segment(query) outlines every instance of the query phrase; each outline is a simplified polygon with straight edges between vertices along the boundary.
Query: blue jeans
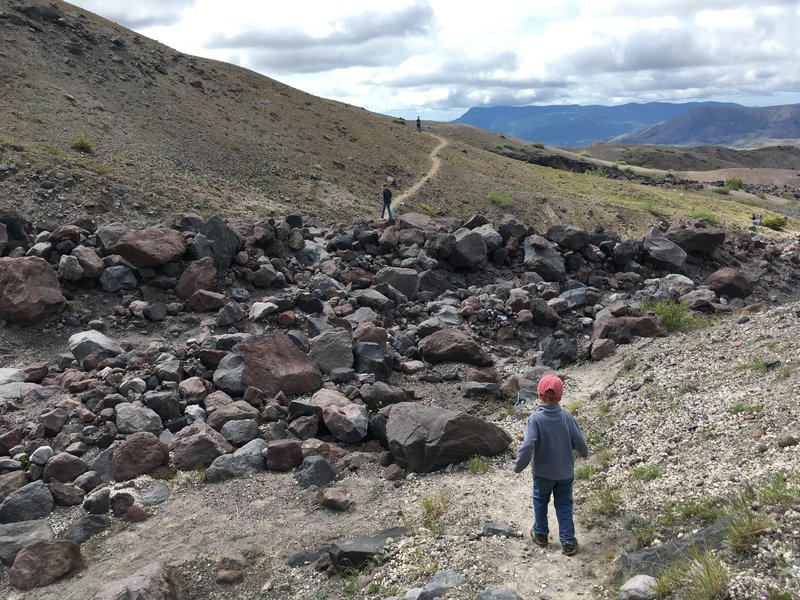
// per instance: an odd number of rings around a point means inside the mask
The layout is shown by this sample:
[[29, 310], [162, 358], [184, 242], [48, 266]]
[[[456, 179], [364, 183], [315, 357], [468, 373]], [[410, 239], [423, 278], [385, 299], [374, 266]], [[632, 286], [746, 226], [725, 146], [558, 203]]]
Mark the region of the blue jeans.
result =
[[533, 533], [546, 536], [549, 534], [548, 517], [547, 519], [549, 501], [552, 493], [554, 500], [555, 510], [559, 527], [559, 538], [561, 543], [577, 544], [574, 527], [573, 516], [573, 498], [572, 494], [574, 477], [564, 480], [553, 480], [534, 476], [533, 493], [534, 523]]
[[384, 200], [383, 206], [381, 212], [381, 219], [385, 218], [384, 217], [384, 213], [388, 210], [389, 219], [393, 218], [391, 206], [391, 202], [385, 202]]

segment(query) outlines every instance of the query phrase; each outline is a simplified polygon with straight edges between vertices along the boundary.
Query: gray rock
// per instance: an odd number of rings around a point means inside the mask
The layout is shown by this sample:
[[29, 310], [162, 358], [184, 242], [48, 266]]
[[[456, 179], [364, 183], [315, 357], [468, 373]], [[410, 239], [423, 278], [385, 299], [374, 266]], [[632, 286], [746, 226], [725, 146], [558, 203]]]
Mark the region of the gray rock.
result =
[[489, 588], [489, 589], [482, 591], [476, 596], [476, 600], [525, 600], [511, 589], [503, 588]]
[[304, 459], [295, 476], [301, 488], [306, 488], [312, 486], [322, 487], [335, 480], [336, 476], [336, 472], [328, 461], [321, 456], [309, 456]]
[[328, 373], [338, 368], [350, 369], [354, 363], [352, 335], [344, 329], [337, 329], [323, 332], [310, 340], [309, 359], [322, 371]]
[[128, 267], [120, 265], [106, 268], [100, 276], [99, 279], [103, 291], [110, 293], [115, 293], [124, 290], [133, 289], [137, 287], [138, 283], [134, 271]]
[[96, 355], [103, 358], [114, 358], [124, 352], [120, 344], [96, 330], [89, 330], [73, 334], [68, 341], [70, 350], [77, 360], [82, 364], [86, 357], [90, 355]]
[[387, 284], [401, 293], [409, 299], [413, 299], [416, 295], [419, 289], [419, 275], [415, 269], [392, 267], [384, 267], [375, 274], [373, 281], [373, 285]]
[[240, 447], [255, 439], [260, 437], [260, 432], [257, 420], [253, 419], [243, 419], [241, 420], [234, 420], [226, 422], [221, 428], [220, 432], [225, 439], [235, 447]]
[[105, 514], [90, 514], [81, 517], [69, 525], [67, 529], [59, 537], [70, 540], [80, 545], [87, 541], [93, 536], [103, 531], [109, 527], [111, 522], [110, 517]]
[[12, 565], [17, 554], [21, 548], [36, 542], [55, 538], [54, 533], [50, 525], [44, 520], [31, 520], [0, 525], [0, 561], [7, 565]]
[[141, 502], [144, 506], [155, 506], [163, 503], [170, 497], [170, 487], [163, 482], [158, 480], [154, 480], [140, 490], [139, 494]]
[[544, 239], [537, 236], [528, 236], [524, 242], [524, 259], [523, 263], [526, 268], [537, 273], [546, 281], [554, 281], [559, 282], [564, 280], [566, 273], [565, 264], [563, 258], [559, 252], [546, 243]]
[[647, 575], [636, 575], [628, 580], [619, 590], [619, 600], [652, 600], [657, 597], [654, 592], [654, 588], [658, 582], [654, 577]]
[[0, 523], [10, 523], [37, 520], [49, 515], [54, 510], [54, 501], [51, 493], [45, 483], [41, 481], [35, 481], [24, 486], [8, 495], [0, 506]]
[[84, 271], [77, 258], [71, 255], [62, 255], [59, 261], [58, 268], [58, 275], [61, 280], [74, 282], [79, 280], [83, 277]]
[[214, 483], [237, 477], [250, 476], [265, 469], [265, 463], [262, 454], [268, 444], [262, 439], [255, 439], [232, 454], [223, 455], [216, 458], [206, 470], [205, 475], [206, 481]]
[[426, 584], [418, 596], [418, 600], [434, 600], [443, 596], [450, 590], [468, 583], [468, 579], [464, 576], [451, 570], [443, 570], [436, 573], [429, 583]]
[[389, 539], [398, 539], [408, 535], [408, 531], [403, 527], [397, 527], [369, 535], [360, 536], [347, 540], [336, 540], [332, 542], [328, 550], [331, 561], [335, 568], [341, 572], [351, 572], [362, 568], [370, 563], [374, 557], [382, 552]]
[[134, 406], [129, 403], [122, 403], [115, 406], [116, 420], [118, 429], [120, 433], [127, 434], [144, 431], [159, 435], [163, 429], [161, 417], [152, 408]]

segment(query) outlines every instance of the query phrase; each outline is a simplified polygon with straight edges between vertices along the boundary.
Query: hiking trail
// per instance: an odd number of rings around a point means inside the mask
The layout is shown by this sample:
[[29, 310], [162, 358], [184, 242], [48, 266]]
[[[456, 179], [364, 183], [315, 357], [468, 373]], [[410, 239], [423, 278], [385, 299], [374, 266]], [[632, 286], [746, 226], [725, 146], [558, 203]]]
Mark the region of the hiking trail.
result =
[[408, 189], [399, 195], [396, 202], [400, 206], [406, 198], [416, 193], [421, 187], [425, 183], [437, 173], [441, 165], [441, 159], [436, 155], [449, 144], [448, 140], [432, 133], [427, 133], [431, 136], [437, 139], [439, 143], [430, 153], [430, 158], [432, 163], [430, 168], [425, 175], [421, 178]]

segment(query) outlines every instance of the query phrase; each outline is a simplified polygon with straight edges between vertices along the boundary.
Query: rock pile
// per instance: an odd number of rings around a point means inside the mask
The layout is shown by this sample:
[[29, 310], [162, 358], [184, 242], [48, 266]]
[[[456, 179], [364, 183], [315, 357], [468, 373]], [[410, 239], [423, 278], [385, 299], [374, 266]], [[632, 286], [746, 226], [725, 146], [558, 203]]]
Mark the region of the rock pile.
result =
[[[438, 382], [450, 374], [434, 367], [444, 362], [472, 365], [460, 387], [462, 397], [506, 400], [530, 394], [539, 373], [583, 359], [601, 359], [635, 336], [667, 336], [661, 317], [641, 312], [637, 300], [685, 300], [695, 311], [716, 312], [753, 301], [779, 300], [774, 281], [788, 287], [797, 277], [800, 249], [796, 242], [777, 245], [755, 235], [727, 233], [704, 225], [655, 228], [641, 240], [622, 240], [612, 232], [557, 225], [540, 236], [510, 216], [496, 227], [478, 215], [464, 223], [407, 213], [396, 221], [329, 227], [317, 219], [295, 215], [249, 223], [181, 213], [162, 225], [133, 231], [118, 222], [99, 226], [87, 219], [66, 225], [29, 228], [23, 221], [3, 218], [26, 234], [4, 242], [0, 266], [0, 317], [11, 327], [41, 324], [70, 331], [68, 350], [54, 362], [0, 370], [0, 558], [13, 569], [12, 585], [23, 588], [46, 584], [75, 568], [80, 559], [79, 545], [110, 525], [111, 517], [133, 521], [148, 516], [130, 493], [111, 490], [109, 484], [171, 469], [204, 469], [207, 482], [217, 482], [266, 470], [294, 471], [300, 487], [327, 487], [357, 453], [372, 453], [384, 468], [386, 479], [401, 479], [407, 471], [426, 473], [475, 456], [501, 454], [512, 440], [505, 430], [478, 417], [425, 402], [403, 387], [404, 378]], [[126, 329], [157, 322], [172, 336], [193, 335], [184, 341], [135, 347], [123, 340]], [[81, 506], [86, 512], [57, 539], [43, 520], [57, 506]], [[79, 300], [87, 295], [111, 295], [119, 301], [112, 315], [96, 315]], [[532, 370], [500, 381], [493, 364], [512, 356], [524, 359]], [[13, 422], [13, 412], [37, 403], [48, 407], [32, 421]], [[326, 503], [348, 509], [347, 497], [328, 487]], [[26, 563], [45, 560], [53, 570], [28, 573]]]

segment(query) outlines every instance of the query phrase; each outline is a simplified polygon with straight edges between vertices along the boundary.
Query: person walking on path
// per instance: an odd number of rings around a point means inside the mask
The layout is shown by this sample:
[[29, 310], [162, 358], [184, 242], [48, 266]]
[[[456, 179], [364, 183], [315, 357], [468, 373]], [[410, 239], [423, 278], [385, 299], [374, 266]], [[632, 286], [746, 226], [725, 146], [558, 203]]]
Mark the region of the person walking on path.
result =
[[420, 132], [422, 128], [421, 123], [420, 117], [418, 116], [416, 120], [416, 127], [418, 132]]
[[575, 536], [573, 513], [574, 449], [584, 458], [588, 456], [588, 449], [584, 436], [572, 415], [560, 406], [563, 390], [563, 381], [557, 376], [552, 374], [543, 376], [538, 385], [539, 406], [528, 418], [523, 441], [513, 465], [513, 471], [520, 474], [530, 463], [533, 476], [533, 499], [534, 523], [531, 533], [532, 540], [542, 548], [549, 544], [548, 505], [552, 493], [559, 529], [559, 537], [564, 554], [571, 556], [578, 552], [578, 542]]
[[383, 219], [386, 211], [388, 210], [388, 216], [390, 220], [393, 219], [391, 204], [392, 198], [392, 192], [389, 188], [388, 184], [384, 183], [383, 188], [383, 204], [381, 212], [381, 219]]

